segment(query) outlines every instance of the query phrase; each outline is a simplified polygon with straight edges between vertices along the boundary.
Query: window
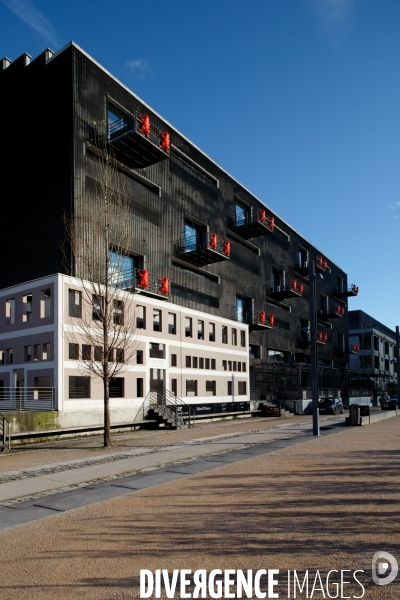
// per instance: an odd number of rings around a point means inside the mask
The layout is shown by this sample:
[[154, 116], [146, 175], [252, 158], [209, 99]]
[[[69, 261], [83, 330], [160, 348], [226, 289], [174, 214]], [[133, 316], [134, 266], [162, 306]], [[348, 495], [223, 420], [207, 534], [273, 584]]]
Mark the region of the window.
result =
[[177, 380], [178, 379], [174, 378], [172, 379], [171, 380], [171, 391], [174, 396], [177, 396]]
[[389, 355], [389, 342], [385, 341], [384, 344], [384, 351], [385, 355]]
[[249, 357], [252, 358], [258, 359], [261, 358], [261, 347], [258, 345], [254, 345], [254, 344], [249, 346]]
[[186, 380], [186, 396], [189, 397], [197, 396], [197, 380]]
[[191, 356], [186, 356], [185, 361], [186, 368], [191, 368]]
[[242, 364], [239, 360], [237, 363], [237, 368], [238, 372], [241, 372], [242, 368]]
[[168, 313], [168, 333], [174, 335], [176, 335], [176, 314], [174, 313]]
[[379, 369], [379, 358], [378, 356], [374, 356], [374, 367], [375, 369]]
[[222, 363], [223, 370], [226, 371], [227, 369], [227, 361], [225, 360], [223, 360]]
[[228, 330], [227, 326], [222, 326], [222, 343], [227, 344], [228, 342]]
[[202, 320], [198, 320], [197, 323], [197, 332], [198, 340], [204, 340], [204, 321]]
[[123, 325], [124, 323], [124, 302], [120, 300], [115, 300], [114, 298], [113, 305], [113, 321], [114, 325]]
[[157, 309], [153, 309], [153, 331], [161, 332], [162, 330], [162, 321], [161, 310]]
[[232, 361], [228, 361], [228, 371], [232, 371]]
[[136, 325], [137, 329], [145, 329], [146, 327], [145, 320], [146, 310], [144, 306], [137, 306], [136, 319]]
[[239, 381], [238, 384], [238, 395], [246, 395], [246, 384], [245, 380], [244, 382]]
[[341, 276], [337, 276], [337, 282], [336, 284], [337, 292], [342, 292], [343, 290], [343, 278]]
[[69, 293], [68, 297], [69, 303], [69, 317], [82, 318], [82, 294], [80, 291], [69, 289]]
[[30, 345], [28, 345], [24, 347], [24, 360], [28, 362], [32, 360], [32, 346]]
[[216, 394], [216, 381], [211, 381], [207, 380], [206, 383], [206, 391], [205, 395], [208, 396], [215, 396]]
[[41, 345], [39, 344], [35, 344], [34, 347], [34, 361], [39, 361], [40, 359]]
[[215, 342], [215, 324], [213, 323], [209, 323], [209, 341], [214, 342]]
[[192, 337], [192, 318], [189, 317], [185, 317], [185, 337]]
[[204, 369], [204, 359], [205, 358], [201, 357], [199, 359], [199, 367], [200, 369]]
[[108, 351], [108, 362], [112, 363], [115, 362], [114, 359], [114, 348], [110, 348]]
[[245, 330], [241, 330], [240, 333], [240, 341], [241, 347], [246, 347], [246, 332]]
[[216, 368], [216, 361], [213, 357], [211, 360], [211, 370], [215, 370]]
[[390, 369], [389, 363], [389, 359], [385, 359], [385, 371], [389, 371]]
[[5, 364], [5, 354], [4, 350], [0, 350], [0, 364]]
[[232, 380], [229, 380], [227, 383], [227, 394], [230, 396], [232, 396]]
[[125, 362], [124, 357], [124, 349], [120, 348], [116, 348], [116, 353], [115, 351], [116, 357], [116, 363], [122, 364]]
[[79, 344], [75, 343], [69, 343], [69, 359], [74, 360], [79, 360]]
[[103, 359], [103, 348], [100, 346], [95, 346], [94, 349], [94, 361], [97, 362], [101, 362]]
[[250, 209], [250, 208], [243, 203], [237, 201], [236, 200], [235, 205], [236, 226], [244, 225], [245, 224], [249, 221]]
[[90, 378], [85, 376], [69, 376], [69, 399], [90, 398]]
[[276, 268], [272, 268], [271, 277], [271, 292], [278, 292], [283, 290], [285, 281], [284, 280], [284, 272], [282, 269]]
[[185, 221], [185, 232], [184, 230], [185, 238], [185, 252], [194, 251], [203, 243], [206, 231], [206, 226], [198, 224], [191, 221]]
[[171, 354], [171, 367], [176, 367], [177, 365], [177, 354]]
[[46, 318], [51, 316], [51, 290], [49, 287], [48, 289], [42, 290], [41, 293], [41, 299], [40, 314], [41, 318]]
[[379, 338], [376, 336], [374, 336], [374, 349], [375, 351], [379, 351]]
[[236, 328], [232, 328], [232, 345], [237, 346], [237, 330]]
[[6, 363], [9, 364], [13, 364], [13, 349], [11, 348], [7, 349], [6, 350]]
[[15, 299], [13, 298], [11, 299], [7, 299], [6, 302], [6, 323], [7, 325], [11, 325], [15, 323]]
[[192, 362], [193, 360], [193, 368], [196, 368], [197, 370], [198, 365], [198, 361], [197, 357], [193, 357]]
[[205, 358], [205, 369], [210, 369], [210, 360], [209, 358]]
[[139, 364], [143, 364], [143, 350], [137, 350], [136, 353], [136, 363]]
[[143, 390], [144, 390], [143, 382], [143, 378], [137, 378], [136, 384], [137, 390], [137, 397], [140, 398], [144, 396]]
[[110, 284], [121, 289], [132, 289], [134, 286], [134, 258], [123, 253], [112, 250], [109, 251], [109, 272]]
[[42, 355], [43, 360], [51, 360], [52, 356], [51, 355], [51, 343], [43, 343], [43, 357]]
[[112, 398], [123, 398], [124, 396], [124, 378], [122, 377], [116, 377], [118, 378], [111, 379], [109, 383], [109, 397]]
[[269, 349], [268, 352], [268, 361], [284, 362], [288, 362], [290, 356], [290, 352], [271, 349]]
[[149, 354], [150, 358], [155, 358], [164, 359], [164, 345], [162, 344], [154, 343], [150, 343]]
[[83, 344], [82, 347], [82, 360], [87, 361], [92, 361], [92, 347], [91, 345]]
[[233, 361], [233, 370], [235, 373], [237, 369], [237, 365], [236, 361]]
[[92, 295], [92, 319], [98, 321], [100, 321], [102, 317], [104, 304], [104, 298], [96, 295]]
[[306, 268], [308, 265], [308, 251], [300, 246], [299, 245], [298, 256], [298, 264], [300, 268]]
[[31, 319], [32, 311], [32, 294], [28, 294], [28, 295], [23, 296], [23, 312], [22, 319], [23, 317], [23, 322], [27, 322]]
[[246, 362], [243, 362], [242, 365], [242, 372], [246, 372]]
[[321, 313], [323, 314], [327, 314], [328, 312], [328, 298], [326, 295], [322, 294], [320, 296], [320, 303]]

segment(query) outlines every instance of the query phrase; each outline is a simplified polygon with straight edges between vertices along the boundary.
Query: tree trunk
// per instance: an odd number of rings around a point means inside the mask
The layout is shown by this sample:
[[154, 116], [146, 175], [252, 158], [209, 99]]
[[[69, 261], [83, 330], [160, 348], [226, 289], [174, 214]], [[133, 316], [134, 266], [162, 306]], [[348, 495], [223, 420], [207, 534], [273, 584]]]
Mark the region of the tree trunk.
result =
[[105, 378], [103, 381], [104, 391], [104, 447], [108, 447], [111, 446], [110, 421], [110, 417], [109, 394], [109, 387], [108, 382]]

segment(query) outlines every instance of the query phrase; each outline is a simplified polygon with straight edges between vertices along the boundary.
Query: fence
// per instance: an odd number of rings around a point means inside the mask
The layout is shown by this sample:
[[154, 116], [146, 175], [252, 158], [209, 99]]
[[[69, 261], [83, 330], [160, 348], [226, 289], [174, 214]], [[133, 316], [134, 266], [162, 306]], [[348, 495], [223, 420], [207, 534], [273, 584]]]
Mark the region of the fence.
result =
[[22, 387], [18, 388], [6, 387], [0, 388], [0, 409], [1, 413], [16, 412], [52, 411], [56, 410], [55, 401], [55, 388], [49, 387]]

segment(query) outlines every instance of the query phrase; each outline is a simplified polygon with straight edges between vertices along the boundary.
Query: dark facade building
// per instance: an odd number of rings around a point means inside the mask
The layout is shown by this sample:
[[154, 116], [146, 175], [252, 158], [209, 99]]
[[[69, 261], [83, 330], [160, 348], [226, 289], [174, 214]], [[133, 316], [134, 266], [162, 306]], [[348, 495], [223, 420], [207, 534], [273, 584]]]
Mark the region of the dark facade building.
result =
[[356, 286], [348, 284], [346, 273], [198, 148], [76, 45], [72, 42], [54, 55], [49, 49], [33, 60], [26, 54], [13, 62], [3, 59], [0, 74], [0, 99], [4, 148], [3, 171], [4, 187], [7, 191], [2, 217], [0, 289], [65, 271], [61, 246], [64, 238], [63, 213], [79, 216], [84, 198], [94, 186], [93, 143], [97, 135], [107, 139], [129, 195], [132, 217], [130, 255], [135, 276], [145, 268], [153, 278], [168, 277], [170, 284], [169, 301], [177, 305], [248, 324], [251, 382], [263, 394], [285, 388], [284, 368], [272, 383], [265, 374], [271, 364], [296, 368], [297, 388], [309, 386], [309, 307], [307, 262], [312, 259], [323, 276], [317, 287], [319, 365], [331, 373], [343, 372], [347, 369], [348, 341], [348, 298], [358, 292]]

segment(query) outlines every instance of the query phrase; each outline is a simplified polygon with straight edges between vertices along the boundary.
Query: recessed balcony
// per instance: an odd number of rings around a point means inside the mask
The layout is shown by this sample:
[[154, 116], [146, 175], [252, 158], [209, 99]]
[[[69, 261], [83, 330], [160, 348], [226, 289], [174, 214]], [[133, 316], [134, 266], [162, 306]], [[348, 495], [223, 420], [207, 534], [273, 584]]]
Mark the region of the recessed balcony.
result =
[[349, 355], [354, 355], [358, 353], [360, 348], [358, 344], [352, 344], [349, 350], [342, 351], [342, 354]]
[[322, 319], [327, 320], [325, 319], [342, 318], [345, 314], [345, 307], [338, 304], [336, 304], [334, 310], [326, 310], [328, 311], [321, 310], [318, 316]]
[[[309, 328], [307, 331], [302, 331], [300, 335], [300, 337], [298, 341], [298, 346], [303, 347], [307, 347], [311, 345], [310, 332]], [[317, 332], [316, 340], [317, 344], [321, 344], [324, 345], [327, 343], [328, 339], [328, 334], [321, 331]]]
[[326, 272], [328, 268], [328, 261], [321, 256], [318, 256], [316, 260], [315, 265], [316, 270], [320, 271], [321, 272]]
[[358, 294], [359, 288], [355, 284], [352, 284], [346, 289], [343, 288], [337, 289], [336, 288], [335, 295], [340, 298], [346, 297], [357, 296]]
[[299, 282], [295, 279], [291, 279], [288, 283], [282, 284], [277, 285], [270, 289], [269, 296], [279, 301], [290, 298], [301, 297], [303, 293], [304, 289], [304, 283]]
[[252, 208], [245, 209], [241, 207], [237, 207], [229, 219], [229, 229], [244, 239], [248, 240], [248, 239], [273, 233], [275, 225], [275, 221], [274, 217], [268, 216], [265, 209], [261, 208], [256, 209]]
[[115, 120], [109, 124], [108, 131], [108, 140], [115, 158], [130, 168], [144, 168], [157, 163], [169, 157], [170, 151], [170, 135], [168, 131], [162, 131], [153, 124], [149, 115], [136, 112], [130, 117], [126, 116]]
[[230, 242], [225, 240], [220, 240], [216, 233], [209, 234], [188, 236], [174, 243], [174, 256], [180, 259], [200, 267], [228, 260], [230, 259]]
[[251, 313], [246, 311], [241, 310], [237, 310], [234, 319], [235, 320], [241, 323], [249, 324], [249, 331], [264, 330], [273, 329], [275, 322], [275, 316], [265, 311], [255, 311]]

